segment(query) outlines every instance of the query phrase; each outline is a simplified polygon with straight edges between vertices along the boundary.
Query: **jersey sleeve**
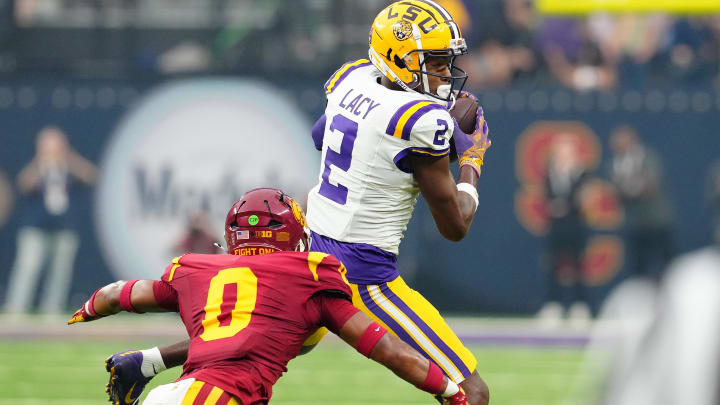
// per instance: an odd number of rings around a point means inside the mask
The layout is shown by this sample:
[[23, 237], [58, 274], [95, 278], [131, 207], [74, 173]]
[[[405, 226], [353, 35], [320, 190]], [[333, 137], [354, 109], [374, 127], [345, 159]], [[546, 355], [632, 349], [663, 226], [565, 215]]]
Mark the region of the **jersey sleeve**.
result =
[[404, 162], [404, 158], [410, 155], [433, 157], [441, 157], [449, 154], [450, 148], [450, 140], [454, 127], [454, 123], [448, 111], [443, 105], [430, 101], [415, 100], [405, 104], [397, 110], [391, 119], [386, 130], [386, 134], [407, 141], [406, 146], [394, 156], [393, 161], [398, 168], [405, 172], [411, 172]]
[[180, 261], [183, 256], [180, 256], [173, 259], [171, 263], [166, 267], [164, 272], [161, 278], [161, 280], [168, 283], [171, 282], [174, 276], [177, 269], [181, 266]]
[[333, 333], [337, 334], [344, 324], [354, 315], [360, 311], [352, 303], [340, 297], [321, 294], [313, 298], [319, 304], [321, 315], [321, 324]]
[[157, 303], [164, 308], [176, 312], [179, 310], [178, 301], [178, 297], [177, 293], [173, 287], [168, 283], [164, 281], [153, 281], [153, 292]]
[[336, 292], [351, 301], [352, 293], [349, 284], [346, 278], [346, 270], [343, 264], [334, 256], [318, 252], [308, 252], [308, 265], [316, 283], [315, 292], [326, 291], [331, 291]]

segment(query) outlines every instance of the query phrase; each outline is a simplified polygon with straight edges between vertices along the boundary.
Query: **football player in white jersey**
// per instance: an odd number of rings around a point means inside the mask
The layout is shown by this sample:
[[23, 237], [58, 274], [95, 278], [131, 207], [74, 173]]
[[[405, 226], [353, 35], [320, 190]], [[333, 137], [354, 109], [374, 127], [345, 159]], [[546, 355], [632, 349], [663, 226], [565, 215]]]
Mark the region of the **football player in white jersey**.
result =
[[[353, 292], [354, 304], [440, 366], [448, 377], [462, 385], [472, 405], [488, 403], [489, 391], [476, 370], [477, 361], [429, 302], [405, 284], [396, 266], [399, 245], [419, 193], [426, 199], [440, 234], [450, 240], [459, 242], [467, 233], [478, 205], [477, 183], [485, 151], [491, 146], [482, 110], [478, 109], [475, 134], [464, 134], [448, 112], [457, 97], [473, 97], [461, 90], [468, 76], [454, 65], [455, 58], [468, 50], [459, 28], [445, 9], [431, 0], [410, 0], [393, 3], [378, 14], [371, 28], [369, 58], [347, 63], [331, 76], [325, 86], [327, 101], [325, 113], [314, 126], [312, 133], [316, 148], [322, 152], [319, 182], [309, 193], [307, 219], [312, 236], [311, 249], [333, 254], [345, 264]], [[450, 171], [450, 138], [455, 142], [460, 168], [457, 183]]]
[[[489, 390], [476, 371], [477, 359], [460, 341], [435, 308], [417, 292], [406, 285], [399, 273], [396, 264], [399, 245], [419, 193], [423, 194], [441, 234], [449, 240], [459, 241], [467, 234], [479, 202], [477, 187], [485, 152], [491, 145], [482, 109], [478, 108], [475, 133], [464, 134], [448, 113], [457, 97], [474, 97], [462, 90], [468, 75], [454, 65], [455, 58], [468, 50], [459, 28], [447, 11], [432, 0], [406, 0], [393, 3], [378, 14], [371, 27], [369, 58], [345, 63], [325, 84], [327, 103], [325, 113], [313, 127], [312, 137], [317, 149], [322, 151], [319, 182], [309, 193], [307, 216], [311, 237], [310, 250], [332, 254], [344, 263], [353, 293], [353, 303], [371, 317], [438, 365], [447, 376], [462, 387], [473, 405], [489, 403]], [[460, 168], [457, 183], [450, 170], [450, 138], [454, 141]], [[175, 358], [182, 345], [160, 348], [164, 356]], [[317, 343], [323, 334], [321, 330], [309, 343]], [[163, 362], [156, 357], [143, 362]], [[160, 369], [177, 364], [158, 364]]]

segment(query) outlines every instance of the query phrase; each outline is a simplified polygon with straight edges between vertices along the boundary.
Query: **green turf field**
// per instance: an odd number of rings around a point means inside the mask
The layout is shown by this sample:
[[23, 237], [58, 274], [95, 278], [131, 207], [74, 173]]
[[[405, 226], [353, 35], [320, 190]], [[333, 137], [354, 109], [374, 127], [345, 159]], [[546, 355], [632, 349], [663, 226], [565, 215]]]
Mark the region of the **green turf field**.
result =
[[[0, 405], [86, 405], [107, 403], [104, 390], [108, 375], [104, 370], [104, 357], [114, 352], [131, 348], [144, 348], [155, 343], [141, 342], [127, 343], [114, 340], [103, 342], [74, 340], [70, 341], [39, 340], [35, 341], [0, 340]], [[349, 405], [404, 404], [434, 404], [429, 396], [397, 378], [390, 372], [339, 343], [323, 342], [313, 353], [290, 361], [288, 373], [276, 384], [272, 403], [276, 405], [345, 404]], [[479, 361], [478, 369], [491, 388], [491, 404], [504, 405], [565, 405], [580, 368], [582, 353], [576, 349], [481, 346], [472, 348]], [[153, 380], [150, 387], [169, 382], [179, 375], [179, 370], [169, 370]]]

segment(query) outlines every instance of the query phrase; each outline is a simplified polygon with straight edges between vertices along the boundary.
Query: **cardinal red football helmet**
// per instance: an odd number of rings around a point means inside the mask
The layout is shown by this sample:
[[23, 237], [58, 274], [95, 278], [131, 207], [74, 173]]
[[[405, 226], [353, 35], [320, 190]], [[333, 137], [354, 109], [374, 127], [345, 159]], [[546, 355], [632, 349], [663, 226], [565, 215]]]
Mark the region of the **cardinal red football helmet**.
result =
[[297, 202], [281, 190], [270, 188], [259, 188], [250, 191], [243, 195], [232, 207], [228, 213], [225, 223], [225, 238], [228, 248], [228, 253], [245, 256], [271, 253], [277, 251], [305, 251], [309, 245], [305, 229], [306, 223], [304, 214]]

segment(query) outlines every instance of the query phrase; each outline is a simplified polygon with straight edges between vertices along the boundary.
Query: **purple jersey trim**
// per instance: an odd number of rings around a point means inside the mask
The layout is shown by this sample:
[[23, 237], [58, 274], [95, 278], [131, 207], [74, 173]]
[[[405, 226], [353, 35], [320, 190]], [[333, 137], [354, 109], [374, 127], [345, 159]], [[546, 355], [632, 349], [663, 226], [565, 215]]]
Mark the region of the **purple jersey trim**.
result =
[[368, 244], [341, 242], [324, 236], [311, 231], [311, 242], [310, 251], [316, 251], [331, 254], [341, 261], [347, 270], [346, 278], [352, 283], [359, 284], [377, 284], [393, 280], [399, 276], [399, 272], [397, 268], [397, 255]]
[[386, 130], [386, 134], [392, 136], [394, 135], [398, 122], [404, 113], [413, 106], [426, 100], [415, 100], [401, 106], [392, 117], [390, 121]]
[[412, 170], [405, 164], [404, 159], [409, 154], [420, 156], [441, 157], [449, 154], [449, 148], [438, 150], [430, 148], [411, 147], [402, 150], [392, 159], [398, 169], [406, 173], [412, 173]]
[[[371, 65], [373, 64], [370, 61], [364, 62], [349, 68], [333, 83], [332, 82], [339, 72], [343, 70], [347, 65], [359, 62], [362, 60], [348, 62], [344, 64], [341, 68], [336, 71], [325, 84], [324, 88], [326, 93], [328, 94], [338, 87], [338, 86], [350, 73], [359, 68]], [[332, 89], [329, 87], [332, 86]]]
[[412, 129], [417, 121], [426, 113], [432, 110], [447, 110], [442, 105], [438, 104], [430, 104], [420, 108], [408, 119], [403, 128], [401, 137], [405, 140], [409, 140]]
[[322, 147], [325, 129], [326, 123], [326, 116], [324, 113], [316, 122], [313, 127], [311, 133], [312, 137], [315, 147], [318, 151], [322, 150]]

